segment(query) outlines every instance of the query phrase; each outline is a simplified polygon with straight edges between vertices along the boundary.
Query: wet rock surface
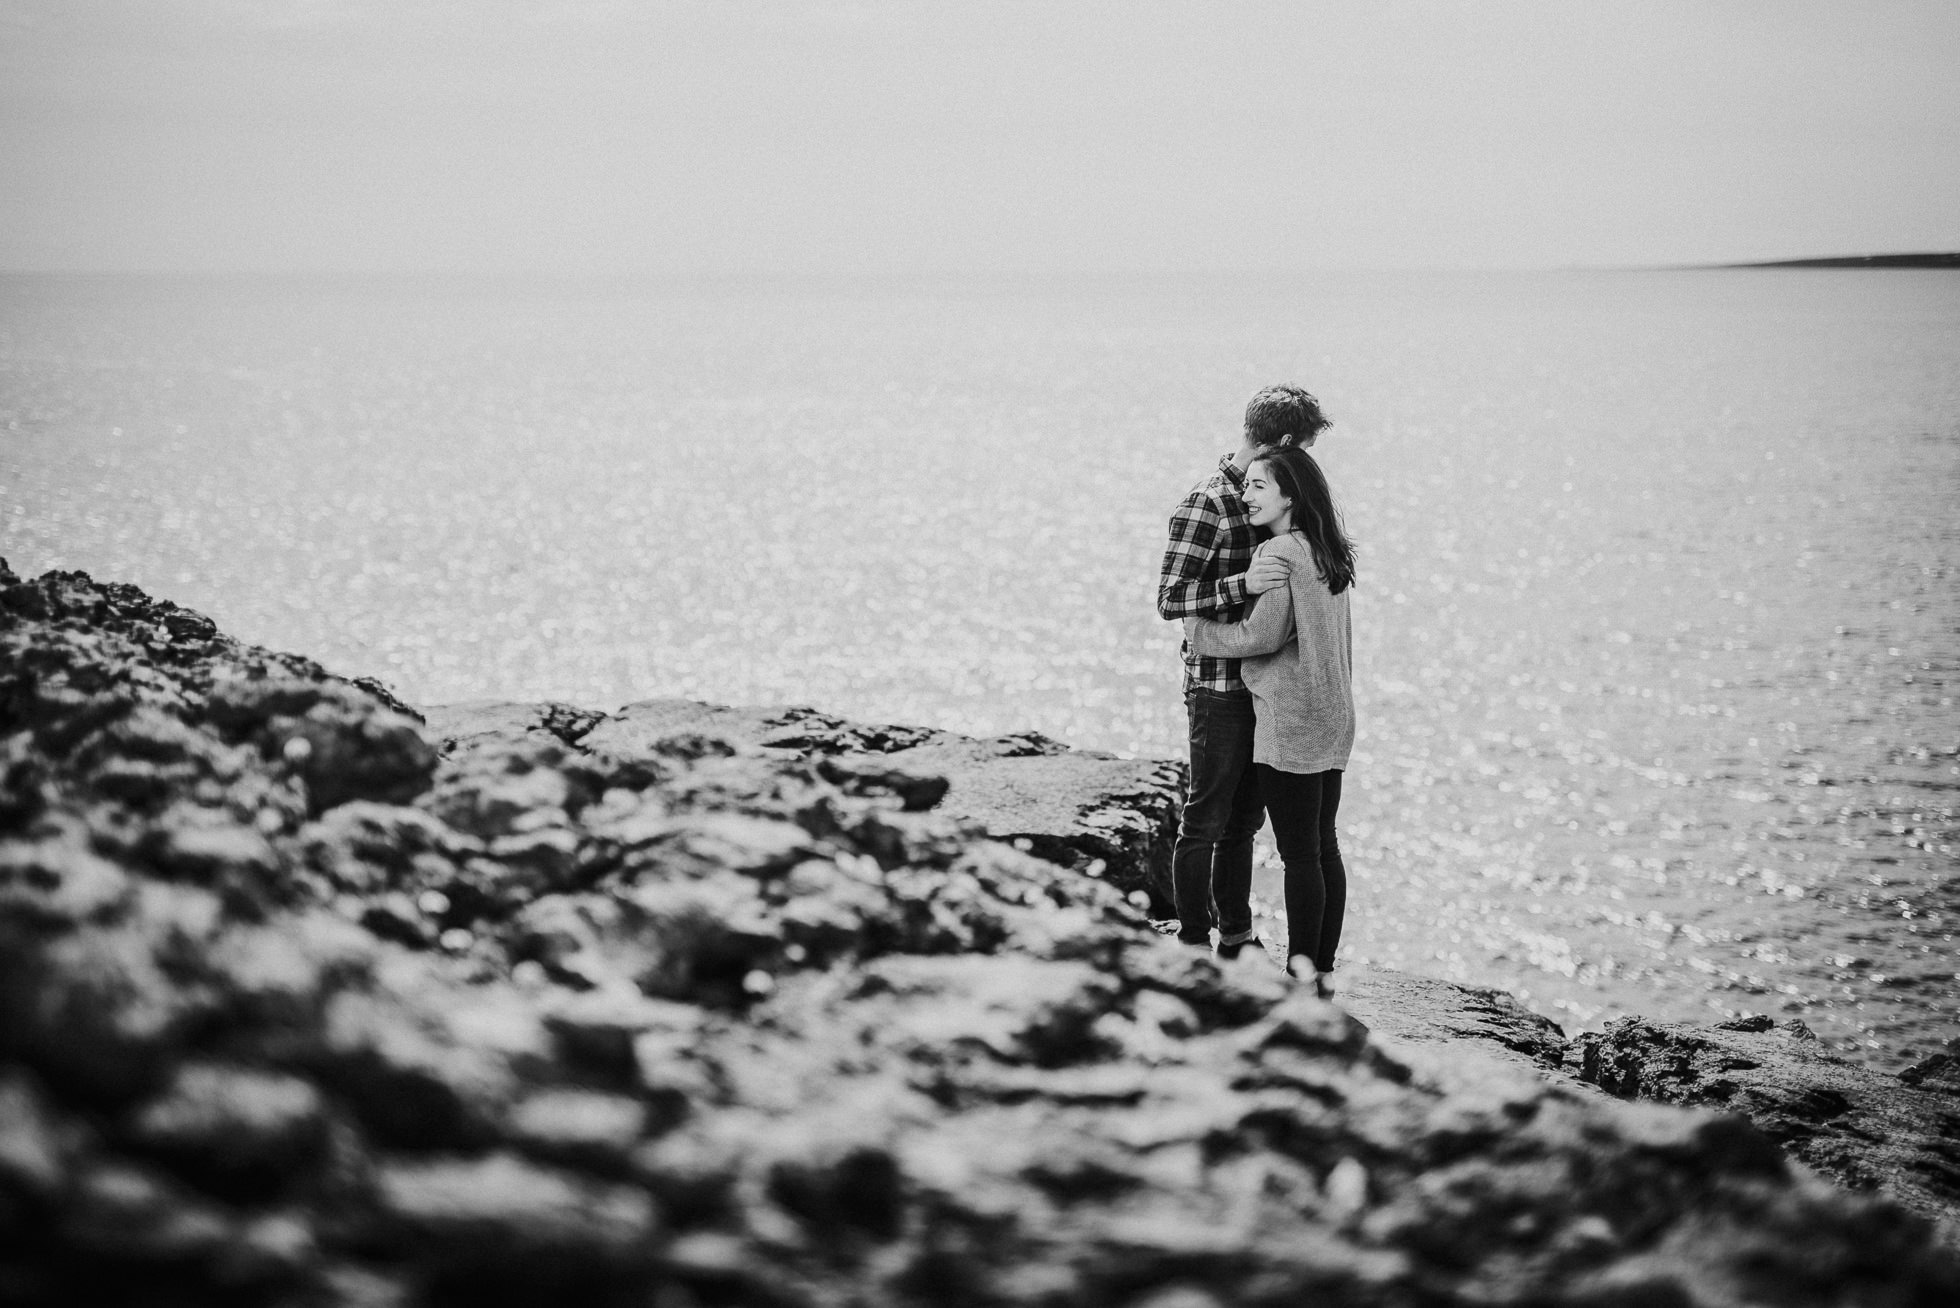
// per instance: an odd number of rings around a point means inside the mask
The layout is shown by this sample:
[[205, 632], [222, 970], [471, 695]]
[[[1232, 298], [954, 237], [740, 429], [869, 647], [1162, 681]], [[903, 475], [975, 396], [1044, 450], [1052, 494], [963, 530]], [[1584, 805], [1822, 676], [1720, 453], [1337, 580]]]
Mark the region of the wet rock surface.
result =
[[1579, 1076], [1613, 1094], [1715, 1109], [1742, 1115], [1804, 1165], [1854, 1191], [1881, 1193], [1945, 1225], [1944, 1238], [1960, 1248], [1960, 1076], [1955, 1076], [1956, 1050], [1949, 1049], [1893, 1076], [1829, 1055], [1800, 1023], [1777, 1024], [1765, 1015], [1709, 1026], [1672, 1025], [1630, 1018], [1577, 1038], [1573, 1052]]
[[1404, 1057], [1339, 1008], [1312, 999], [1254, 956], [1228, 964], [1155, 935], [1142, 910], [1176, 796], [1173, 768], [1070, 753], [1034, 737], [979, 743], [928, 731], [856, 726], [804, 710], [720, 710], [665, 701], [603, 715], [555, 706], [473, 706], [416, 716], [374, 689], [227, 639], [199, 615], [71, 572], [22, 582], [0, 567], [0, 1300], [29, 1303], [616, 1304], [1934, 1304], [1960, 1298], [1960, 1266], [1915, 1215], [1791, 1169], [1771, 1139], [1736, 1117], [1614, 1101], [1547, 1081], [1533, 1023], [1491, 1000], [1472, 1033], [1512, 1059]]

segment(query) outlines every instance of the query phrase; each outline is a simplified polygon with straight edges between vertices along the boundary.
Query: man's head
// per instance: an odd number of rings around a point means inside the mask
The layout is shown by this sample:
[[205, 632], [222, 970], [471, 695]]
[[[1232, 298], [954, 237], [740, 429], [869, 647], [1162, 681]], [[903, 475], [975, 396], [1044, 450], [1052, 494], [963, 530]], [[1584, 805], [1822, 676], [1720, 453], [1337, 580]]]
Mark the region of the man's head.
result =
[[1300, 387], [1281, 384], [1266, 387], [1253, 396], [1245, 409], [1244, 434], [1246, 444], [1262, 447], [1295, 445], [1304, 448], [1312, 445], [1319, 434], [1331, 425], [1314, 396]]

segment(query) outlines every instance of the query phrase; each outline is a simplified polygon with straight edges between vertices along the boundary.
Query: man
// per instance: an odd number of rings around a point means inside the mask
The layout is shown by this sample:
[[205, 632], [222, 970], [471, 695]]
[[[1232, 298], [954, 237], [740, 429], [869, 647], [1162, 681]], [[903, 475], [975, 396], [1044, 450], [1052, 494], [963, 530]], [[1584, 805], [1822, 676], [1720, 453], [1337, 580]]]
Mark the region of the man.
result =
[[[1238, 660], [1198, 657], [1186, 643], [1182, 648], [1190, 747], [1190, 780], [1173, 857], [1172, 881], [1181, 942], [1209, 947], [1213, 926], [1219, 931], [1218, 952], [1229, 959], [1257, 941], [1250, 908], [1252, 841], [1264, 818], [1252, 762], [1254, 720], [1251, 696], [1240, 678]], [[1236, 622], [1251, 597], [1285, 584], [1285, 563], [1269, 558], [1248, 569], [1257, 541], [1241, 498], [1246, 468], [1262, 449], [1288, 445], [1310, 446], [1330, 424], [1315, 397], [1297, 386], [1277, 385], [1260, 390], [1247, 405], [1240, 449], [1222, 458], [1216, 471], [1185, 496], [1171, 517], [1157, 600], [1160, 617], [1177, 622], [1192, 615]]]

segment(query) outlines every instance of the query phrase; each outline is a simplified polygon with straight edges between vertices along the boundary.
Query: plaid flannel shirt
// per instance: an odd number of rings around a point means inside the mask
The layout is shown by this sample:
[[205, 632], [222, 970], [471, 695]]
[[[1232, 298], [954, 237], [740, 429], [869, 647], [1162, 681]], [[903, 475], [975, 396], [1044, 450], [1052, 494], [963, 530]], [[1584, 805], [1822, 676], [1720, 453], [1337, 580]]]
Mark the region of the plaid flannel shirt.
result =
[[[1236, 622], [1247, 600], [1243, 578], [1257, 542], [1241, 496], [1245, 477], [1230, 454], [1221, 459], [1218, 470], [1187, 494], [1170, 517], [1168, 545], [1162, 565], [1157, 605], [1160, 616], [1168, 621], [1198, 616]], [[1238, 660], [1194, 655], [1187, 642], [1181, 645], [1185, 689], [1243, 690]]]

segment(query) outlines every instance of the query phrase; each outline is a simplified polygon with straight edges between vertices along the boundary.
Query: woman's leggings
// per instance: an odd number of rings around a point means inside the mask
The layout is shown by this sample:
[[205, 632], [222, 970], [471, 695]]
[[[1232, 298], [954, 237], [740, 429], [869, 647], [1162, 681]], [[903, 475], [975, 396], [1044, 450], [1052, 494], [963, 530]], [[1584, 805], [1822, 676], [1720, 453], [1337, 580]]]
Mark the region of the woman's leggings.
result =
[[1312, 774], [1290, 773], [1258, 763], [1256, 775], [1284, 868], [1285, 905], [1289, 928], [1288, 956], [1309, 958], [1316, 971], [1331, 971], [1344, 922], [1346, 875], [1336, 835], [1336, 815], [1341, 795], [1342, 771], [1330, 770]]

